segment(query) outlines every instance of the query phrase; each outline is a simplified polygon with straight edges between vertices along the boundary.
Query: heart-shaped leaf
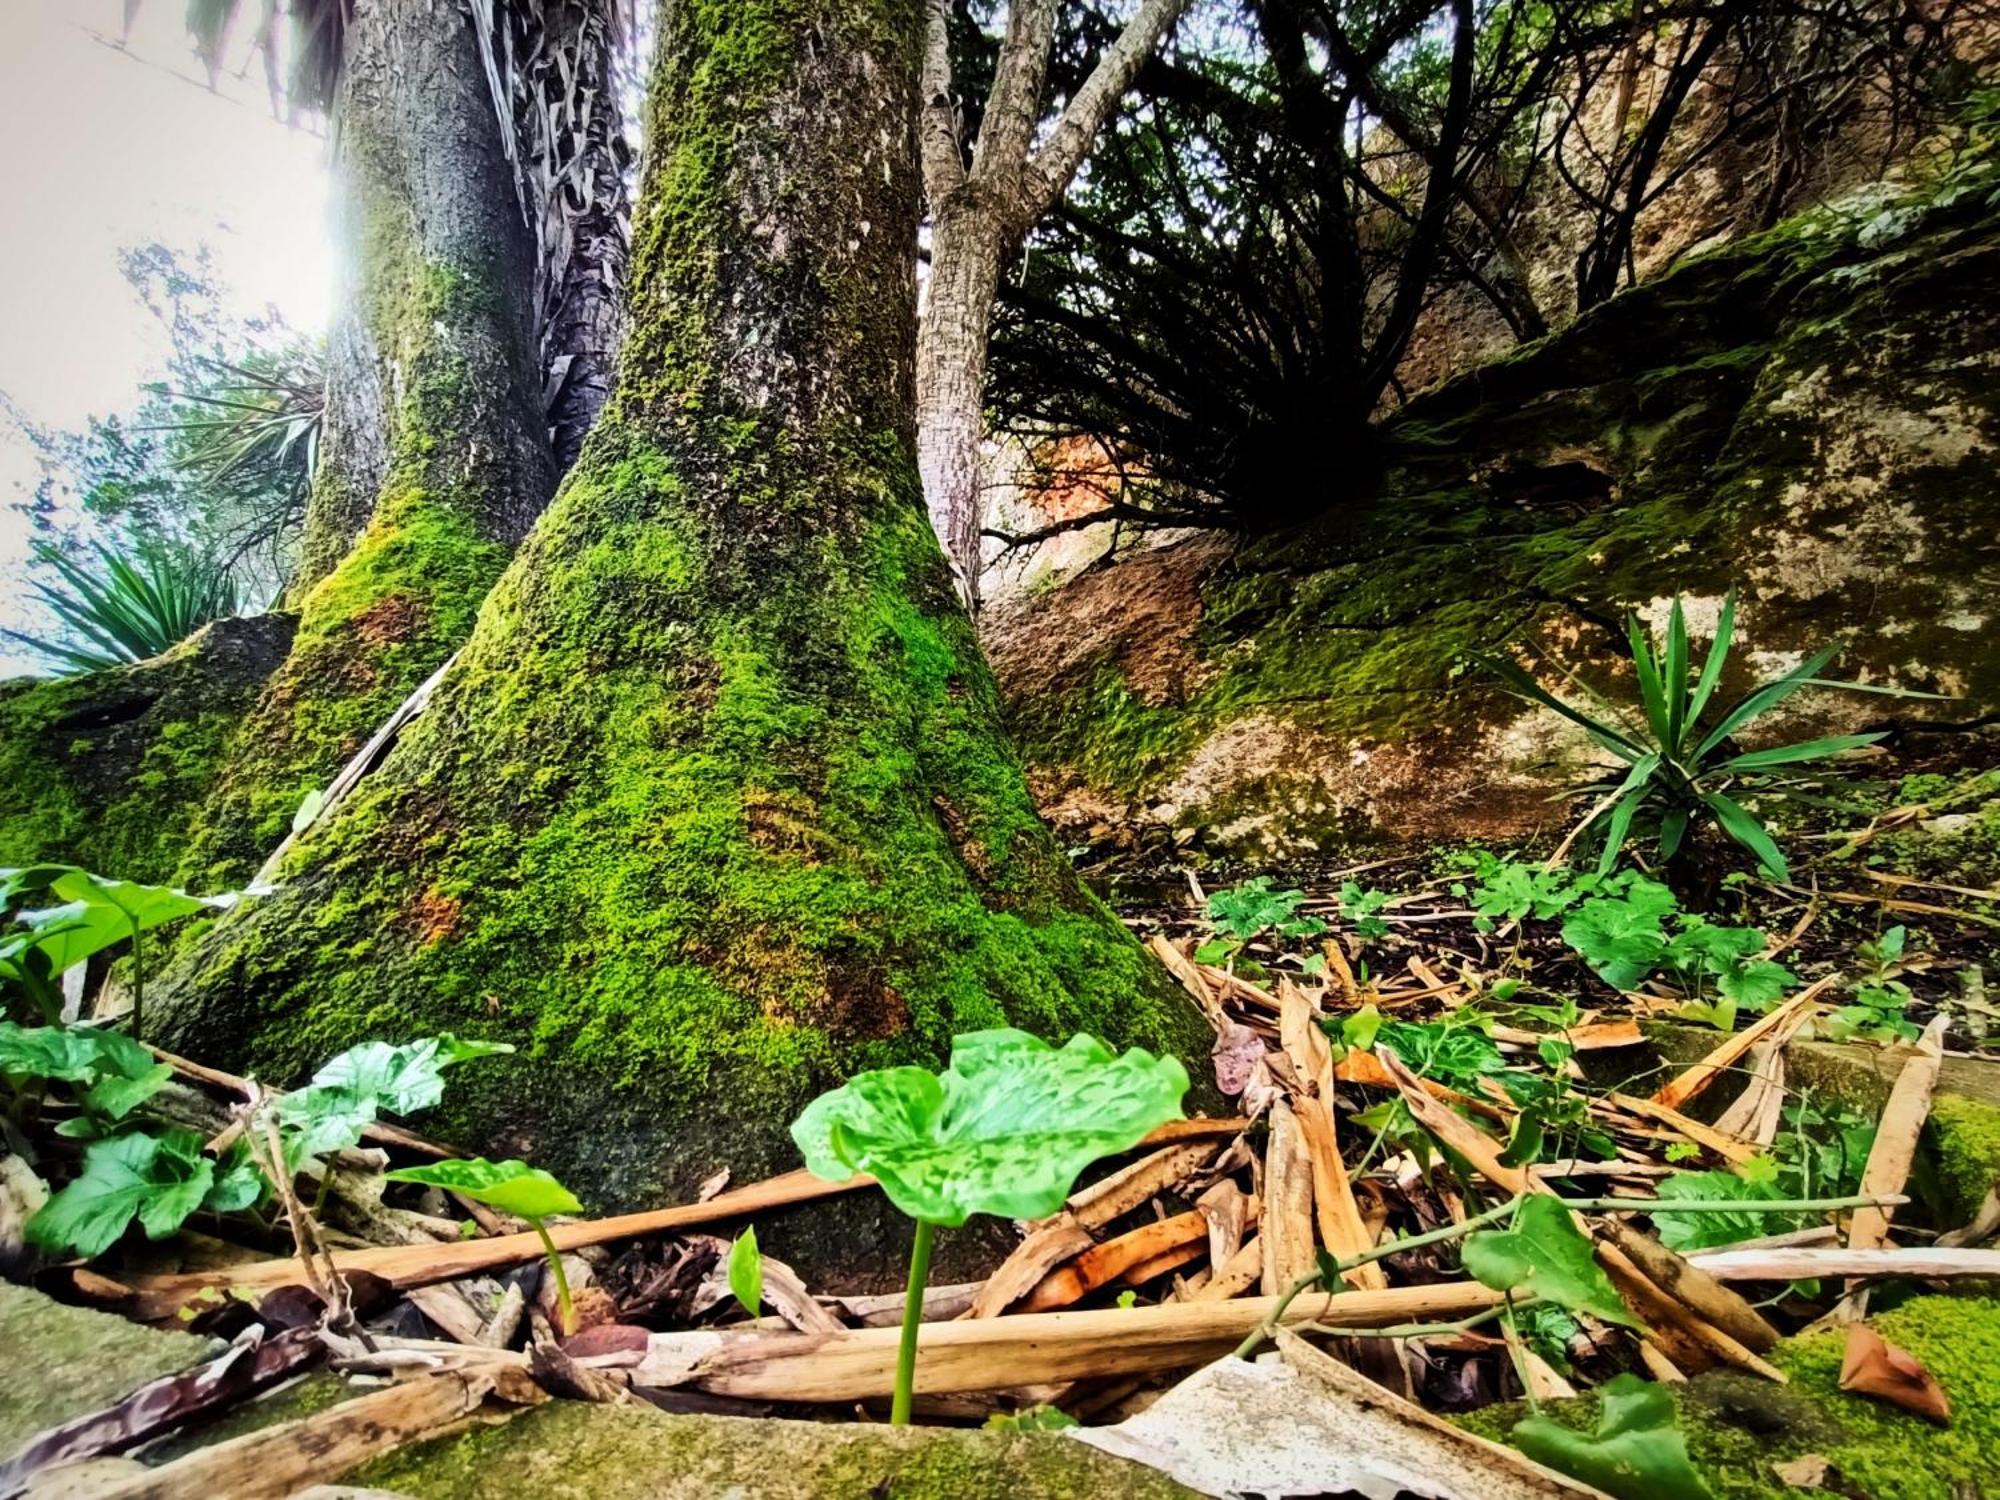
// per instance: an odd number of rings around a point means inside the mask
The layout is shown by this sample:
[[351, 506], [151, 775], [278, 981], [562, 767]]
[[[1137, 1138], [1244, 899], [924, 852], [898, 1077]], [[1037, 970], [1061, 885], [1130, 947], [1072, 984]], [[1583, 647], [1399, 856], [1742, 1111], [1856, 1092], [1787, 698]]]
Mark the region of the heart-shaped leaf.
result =
[[171, 1065], [156, 1063], [151, 1053], [122, 1033], [91, 1026], [69, 1025], [22, 1028], [10, 1022], [0, 1022], [0, 1072], [79, 1084], [87, 1109], [106, 1120], [119, 1120], [160, 1089], [172, 1075]]
[[864, 1073], [815, 1100], [791, 1127], [809, 1170], [828, 1181], [843, 1181], [860, 1170], [874, 1174], [895, 1206], [915, 1218], [952, 1228], [976, 1211], [1017, 1218], [1041, 1218], [1058, 1210], [1082, 1169], [1103, 1155], [1129, 1148], [1156, 1126], [1177, 1117], [1188, 1080], [1180, 1061], [1135, 1048], [1117, 1056], [1093, 1037], [1078, 1034], [1059, 1050], [1023, 1031], [1002, 1028], [958, 1036], [944, 1074], [908, 1066]]
[[1532, 1416], [1515, 1425], [1511, 1435], [1514, 1445], [1534, 1460], [1622, 1500], [1711, 1500], [1710, 1492], [1688, 1460], [1684, 1438], [1675, 1425], [1674, 1401], [1666, 1390], [1628, 1373], [1616, 1376], [1602, 1387], [1602, 1410], [1595, 1435], [1582, 1433], [1544, 1416]]
[[287, 1154], [294, 1166], [306, 1158], [354, 1146], [380, 1113], [408, 1114], [439, 1102], [444, 1088], [443, 1069], [466, 1059], [514, 1051], [510, 1044], [462, 1040], [448, 1033], [399, 1045], [370, 1040], [338, 1055], [318, 1070], [308, 1086], [285, 1096], [278, 1105], [279, 1118], [287, 1131]]
[[1637, 1326], [1593, 1255], [1590, 1242], [1574, 1225], [1569, 1211], [1554, 1197], [1534, 1195], [1523, 1200], [1510, 1230], [1479, 1231], [1467, 1237], [1462, 1250], [1462, 1265], [1481, 1283], [1496, 1290], [1530, 1294], [1573, 1311], [1586, 1312], [1605, 1321]]
[[581, 1214], [584, 1207], [552, 1174], [518, 1160], [495, 1162], [480, 1158], [446, 1160], [427, 1165], [386, 1172], [388, 1180], [417, 1183], [443, 1188], [533, 1222], [557, 1214]]

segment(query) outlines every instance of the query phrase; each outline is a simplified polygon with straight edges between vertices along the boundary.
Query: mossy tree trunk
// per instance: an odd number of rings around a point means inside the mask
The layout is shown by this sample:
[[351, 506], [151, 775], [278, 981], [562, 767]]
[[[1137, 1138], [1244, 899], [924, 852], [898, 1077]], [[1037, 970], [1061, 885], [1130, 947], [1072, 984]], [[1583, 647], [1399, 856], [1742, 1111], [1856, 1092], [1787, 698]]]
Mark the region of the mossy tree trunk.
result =
[[524, 1055], [461, 1069], [429, 1129], [473, 1145], [532, 1154], [602, 1206], [686, 1192], [723, 1163], [743, 1177], [796, 1164], [784, 1127], [814, 1091], [856, 1067], [942, 1059], [955, 1032], [1010, 1022], [1058, 1039], [1078, 1029], [1182, 1051], [1205, 1046], [1205, 1026], [1146, 955], [1077, 880], [1037, 813], [998, 720], [995, 689], [926, 517], [914, 456], [915, 88], [922, 0], [679, 0], [662, 13], [620, 382], [580, 460], [495, 589], [431, 705], [352, 800], [300, 842], [274, 894], [223, 918], [167, 987], [173, 1042], [280, 1082], [355, 1040], [451, 1030], [514, 1040]]
[[557, 475], [544, 416], [533, 322], [535, 255], [469, 20], [455, 0], [357, 0], [344, 37], [344, 70], [335, 104], [335, 222], [343, 263], [330, 341], [327, 428], [291, 603], [301, 616], [292, 651], [246, 723], [180, 873], [189, 883], [212, 887], [246, 878], [280, 840], [302, 798], [325, 783], [401, 701], [465, 639], [478, 605], [553, 490]]

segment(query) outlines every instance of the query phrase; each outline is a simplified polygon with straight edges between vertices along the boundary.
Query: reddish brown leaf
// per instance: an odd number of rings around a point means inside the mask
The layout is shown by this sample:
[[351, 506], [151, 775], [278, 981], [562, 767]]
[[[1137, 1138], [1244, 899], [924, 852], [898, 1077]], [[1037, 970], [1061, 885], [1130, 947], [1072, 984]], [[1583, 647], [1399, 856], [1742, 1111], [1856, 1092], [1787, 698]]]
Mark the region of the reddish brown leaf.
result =
[[1873, 1396], [1945, 1426], [1950, 1422], [1950, 1405], [1942, 1387], [1913, 1355], [1886, 1341], [1868, 1325], [1859, 1322], [1849, 1328], [1839, 1385], [1842, 1390]]

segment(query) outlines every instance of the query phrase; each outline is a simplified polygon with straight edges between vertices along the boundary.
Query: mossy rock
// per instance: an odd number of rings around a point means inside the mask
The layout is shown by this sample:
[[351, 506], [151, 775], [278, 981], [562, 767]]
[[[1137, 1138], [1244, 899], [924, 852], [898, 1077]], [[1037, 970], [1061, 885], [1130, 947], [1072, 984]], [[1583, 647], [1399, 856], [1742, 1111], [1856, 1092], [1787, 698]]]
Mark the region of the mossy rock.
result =
[[[1977, 1500], [2000, 1492], [2000, 1299], [1969, 1296], [1918, 1297], [1869, 1320], [1887, 1341], [1909, 1351], [1939, 1380], [1952, 1404], [1953, 1422], [1945, 1429], [1892, 1406], [1838, 1389], [1845, 1337], [1840, 1331], [1785, 1341], [1770, 1358], [1789, 1378], [1782, 1387], [1735, 1372], [1712, 1372], [1671, 1388], [1692, 1461], [1717, 1500], [1795, 1500], [1802, 1492], [1776, 1477], [1774, 1465], [1817, 1454], [1831, 1465], [1824, 1491], [1865, 1500]], [[1527, 1411], [1520, 1404], [1489, 1408], [1458, 1420], [1469, 1429], [1502, 1441]], [[1588, 1397], [1543, 1405], [1543, 1414], [1583, 1431], [1595, 1428], [1599, 1402]]]
[[220, 1351], [219, 1341], [139, 1326], [117, 1316], [60, 1304], [31, 1289], [0, 1282], [0, 1346], [9, 1356], [0, 1363], [0, 1459], [4, 1459], [44, 1429], [113, 1404], [147, 1381], [182, 1371]]
[[[1382, 478], [1323, 517], [1219, 549], [1213, 540], [1149, 551], [989, 612], [987, 635], [1013, 727], [1049, 805], [1082, 830], [1107, 823], [1132, 842], [1162, 828], [1210, 856], [1259, 862], [1409, 839], [1519, 837], [1565, 817], [1549, 793], [1574, 781], [1591, 747], [1578, 730], [1510, 698], [1466, 659], [1528, 639], [1617, 689], [1620, 616], [1688, 595], [1699, 634], [1732, 584], [1740, 588], [1739, 644], [1724, 693], [1747, 687], [1752, 671], [1841, 639], [1841, 675], [1953, 695], [1950, 706], [1893, 706], [1897, 718], [1973, 720], [2000, 705], [2000, 659], [1986, 649], [2000, 566], [2000, 207], [1972, 194], [1945, 206], [1905, 205], [1883, 220], [1823, 210], [1683, 264], [1538, 342], [1416, 398], [1379, 428]], [[1758, 733], [1844, 733], [1886, 715], [1880, 698], [1807, 693]]]
[[1054, 1433], [1012, 1433], [663, 1414], [643, 1406], [595, 1406], [564, 1402], [541, 1407], [503, 1424], [402, 1452], [364, 1469], [354, 1480], [424, 1500], [695, 1500], [730, 1494], [756, 1500], [847, 1500], [853, 1496], [887, 1500], [1071, 1500], [1115, 1496], [1138, 1500], [1176, 1500], [1194, 1493], [1158, 1474]]
[[290, 645], [295, 621], [287, 614], [215, 621], [171, 651], [147, 661], [69, 678], [0, 682], [0, 867], [46, 860], [77, 863], [122, 878], [161, 882], [173, 877], [238, 726]]

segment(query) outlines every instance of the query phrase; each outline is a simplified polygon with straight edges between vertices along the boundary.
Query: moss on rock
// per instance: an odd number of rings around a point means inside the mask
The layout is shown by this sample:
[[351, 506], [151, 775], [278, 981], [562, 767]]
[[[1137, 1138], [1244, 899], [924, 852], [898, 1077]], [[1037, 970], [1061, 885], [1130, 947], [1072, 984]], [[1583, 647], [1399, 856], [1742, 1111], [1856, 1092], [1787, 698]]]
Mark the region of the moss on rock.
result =
[[117, 1316], [60, 1304], [33, 1290], [0, 1282], [0, 1345], [10, 1356], [0, 1367], [0, 1458], [5, 1458], [41, 1430], [112, 1404], [149, 1380], [181, 1371], [221, 1350], [219, 1341], [137, 1326]]
[[293, 620], [285, 614], [216, 622], [157, 659], [76, 677], [0, 683], [0, 867], [47, 859], [76, 863], [124, 878], [158, 882], [172, 878], [227, 755], [233, 735], [290, 642]]
[[888, 1500], [1088, 1500], [1112, 1494], [1138, 1500], [1171, 1500], [1194, 1493], [1154, 1472], [1052, 1433], [997, 1433], [663, 1414], [647, 1408], [554, 1403], [507, 1422], [397, 1454], [360, 1472], [355, 1482], [390, 1489], [418, 1500], [498, 1500], [699, 1500], [726, 1494], [756, 1495], [767, 1500], [831, 1500], [873, 1495]]
[[[1196, 659], [1165, 692], [1130, 671], [1136, 640], [1086, 626], [1129, 563], [996, 612], [989, 638], [1013, 727], [1040, 782], [1079, 790], [1093, 817], [1107, 804], [1199, 835], [1211, 853], [1255, 857], [1352, 843], [1356, 825], [1395, 837], [1525, 833], [1552, 815], [1545, 796], [1568, 778], [1581, 743], [1526, 714], [1465, 659], [1534, 636], [1565, 660], [1614, 675], [1618, 616], [1678, 592], [1711, 602], [1741, 584], [1743, 639], [1729, 689], [1760, 665], [1844, 636], [1846, 674], [1955, 694], [1948, 718], [1973, 718], [2000, 703], [2000, 661], [1981, 647], [2000, 570], [1994, 494], [2000, 489], [2000, 335], [2000, 212], [1976, 194], [1939, 206], [1905, 205], [1889, 218], [1821, 211], [1690, 261], [1602, 305], [1560, 332], [1416, 398], [1382, 426], [1382, 480], [1316, 521], [1242, 543], [1224, 560], [1186, 549], [1197, 620], [1165, 622], [1189, 633]], [[1823, 694], [1806, 714], [1840, 730], [1882, 713], [1880, 701]], [[1287, 748], [1272, 774], [1230, 738], [1248, 725]], [[1051, 664], [1044, 640], [1088, 638], [1089, 646]], [[1157, 558], [1132, 574], [1134, 587], [1162, 589]], [[1163, 623], [1135, 611], [1134, 630]]]
[[[1879, 1401], [1838, 1389], [1845, 1337], [1840, 1331], [1785, 1341], [1770, 1358], [1790, 1379], [1781, 1387], [1734, 1372], [1713, 1372], [1671, 1389], [1692, 1462], [1718, 1500], [1794, 1500], [1801, 1491], [1777, 1478], [1773, 1466], [1814, 1453], [1829, 1461], [1828, 1492], [1878, 1500], [1954, 1500], [1993, 1494], [2000, 1477], [2000, 1369], [1991, 1356], [2000, 1343], [2000, 1300], [1974, 1296], [1917, 1297], [1870, 1320], [1885, 1339], [1909, 1351], [1940, 1381], [1953, 1405], [1953, 1423], [1946, 1429]], [[1502, 1441], [1526, 1412], [1518, 1404], [1489, 1408], [1459, 1420], [1470, 1429]], [[1587, 1398], [1543, 1405], [1543, 1413], [1583, 1431], [1595, 1428], [1598, 1401]]]

